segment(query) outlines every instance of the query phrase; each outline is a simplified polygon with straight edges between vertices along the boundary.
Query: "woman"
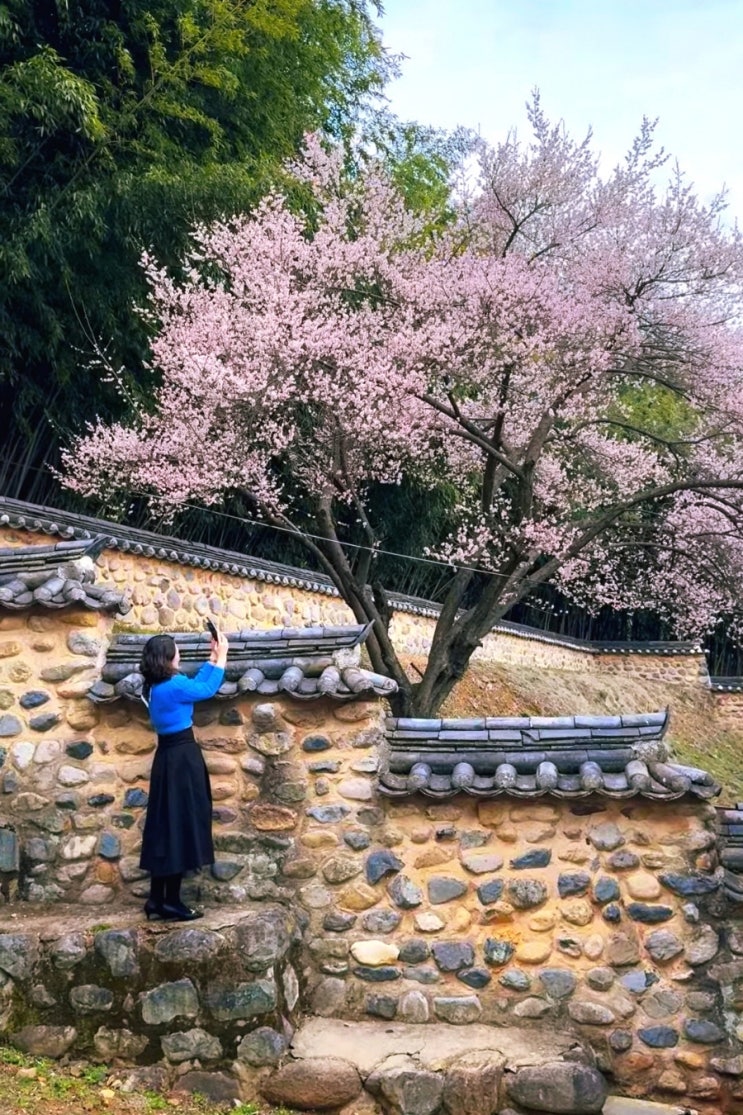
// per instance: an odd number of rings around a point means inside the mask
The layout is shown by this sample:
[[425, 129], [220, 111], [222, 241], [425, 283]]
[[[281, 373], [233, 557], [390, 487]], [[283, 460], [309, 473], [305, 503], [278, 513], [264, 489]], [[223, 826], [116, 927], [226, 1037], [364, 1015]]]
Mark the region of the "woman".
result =
[[220, 633], [212, 641], [210, 658], [192, 679], [178, 673], [180, 655], [174, 639], [168, 635], [157, 635], [148, 640], [144, 647], [140, 668], [144, 678], [143, 698], [148, 706], [151, 721], [159, 737], [151, 772], [149, 799], [142, 841], [140, 866], [151, 874], [150, 896], [143, 909], [149, 921], [152, 916], [167, 920], [191, 920], [204, 916], [181, 902], [180, 890], [183, 874], [214, 863], [211, 791], [206, 766], [192, 729], [194, 703], [212, 697], [223, 681], [228, 648], [228, 639]]

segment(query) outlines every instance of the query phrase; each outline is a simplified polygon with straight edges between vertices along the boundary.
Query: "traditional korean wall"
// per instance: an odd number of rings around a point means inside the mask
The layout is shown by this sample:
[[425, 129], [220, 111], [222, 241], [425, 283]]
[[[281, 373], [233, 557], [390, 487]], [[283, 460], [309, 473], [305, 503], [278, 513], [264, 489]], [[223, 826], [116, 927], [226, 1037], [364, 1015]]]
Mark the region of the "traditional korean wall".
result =
[[[205, 615], [218, 616], [226, 630], [248, 627], [299, 626], [317, 624], [339, 625], [357, 622], [344, 602], [329, 593], [278, 584], [181, 564], [177, 561], [106, 550], [98, 557], [99, 578], [129, 593], [133, 606], [126, 616], [117, 620], [116, 631], [181, 631], [202, 630]], [[598, 654], [562, 643], [555, 636], [515, 634], [512, 630], [499, 630], [486, 638], [474, 657], [483, 661], [567, 671], [620, 674], [652, 679], [707, 685], [708, 675], [703, 653], [672, 654], [644, 650], [627, 653]], [[435, 622], [433, 617], [400, 610], [393, 615], [392, 639], [403, 658], [426, 659]], [[2, 545], [28, 545], [48, 543], [48, 536], [5, 527], [0, 533]]]

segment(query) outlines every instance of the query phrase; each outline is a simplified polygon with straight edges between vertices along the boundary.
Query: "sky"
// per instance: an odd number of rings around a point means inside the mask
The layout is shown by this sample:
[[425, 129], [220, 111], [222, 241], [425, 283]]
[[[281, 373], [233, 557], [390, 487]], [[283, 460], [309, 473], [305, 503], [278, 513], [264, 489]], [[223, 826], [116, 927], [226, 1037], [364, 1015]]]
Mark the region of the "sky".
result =
[[540, 90], [543, 108], [550, 120], [562, 119], [575, 139], [592, 127], [595, 147], [602, 155], [602, 167], [612, 167], [630, 147], [644, 116], [658, 119], [656, 135], [661, 145], [674, 157], [706, 201], [727, 185], [730, 217], [743, 221], [743, 0], [387, 0], [380, 24], [385, 46], [394, 53], [403, 54], [402, 75], [388, 88], [390, 107], [399, 117], [449, 129], [465, 124], [495, 143], [512, 127], [527, 135], [525, 104], [535, 86]]

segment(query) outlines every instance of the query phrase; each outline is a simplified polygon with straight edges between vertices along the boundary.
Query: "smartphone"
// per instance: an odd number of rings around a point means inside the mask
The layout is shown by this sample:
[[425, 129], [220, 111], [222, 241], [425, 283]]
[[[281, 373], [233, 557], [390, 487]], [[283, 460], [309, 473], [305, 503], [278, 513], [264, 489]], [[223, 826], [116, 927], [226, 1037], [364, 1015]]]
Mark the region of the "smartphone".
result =
[[217, 628], [213, 621], [209, 618], [205, 618], [205, 625], [209, 632], [212, 638], [216, 641], [218, 641], [219, 635]]

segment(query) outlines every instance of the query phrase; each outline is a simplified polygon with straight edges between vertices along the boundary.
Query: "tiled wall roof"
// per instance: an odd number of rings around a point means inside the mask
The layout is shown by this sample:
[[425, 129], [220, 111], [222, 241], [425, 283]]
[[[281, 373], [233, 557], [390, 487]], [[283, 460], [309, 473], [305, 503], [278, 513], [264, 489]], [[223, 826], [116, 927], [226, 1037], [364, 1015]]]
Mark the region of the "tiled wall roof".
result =
[[[359, 650], [370, 629], [360, 626], [327, 626], [323, 627], [248, 630], [228, 634], [229, 650], [225, 680], [216, 697], [224, 699], [248, 692], [268, 697], [282, 693], [297, 700], [311, 700], [326, 696], [334, 700], [347, 701], [358, 697], [389, 696], [398, 690], [394, 680], [359, 667]], [[141, 697], [143, 679], [139, 671], [139, 663], [148, 635], [120, 635], [115, 637], [108, 649], [100, 680], [90, 689], [89, 696], [97, 702], [107, 702], [122, 697], [137, 699]], [[199, 635], [174, 635], [181, 657], [181, 673], [192, 676], [208, 656], [210, 641], [209, 634]]]
[[54, 544], [7, 548], [0, 548], [0, 609], [19, 610], [39, 605], [53, 610], [75, 605], [91, 609], [125, 614], [131, 607], [124, 593], [117, 590], [115, 586], [95, 584], [96, 572], [95, 558], [103, 547], [98, 539], [91, 540], [66, 540]]
[[618, 716], [528, 717], [481, 718], [465, 720], [433, 720], [388, 718], [386, 730], [386, 753], [379, 782], [381, 792], [391, 797], [405, 797], [419, 792], [435, 798], [446, 798], [462, 791], [483, 799], [503, 794], [519, 798], [533, 798], [548, 795], [564, 798], [580, 798], [595, 793], [613, 798], [640, 796], [657, 800], [672, 800], [688, 794], [704, 799], [716, 796], [721, 789], [707, 772], [668, 761], [668, 751], [662, 740], [669, 719], [666, 711]]

